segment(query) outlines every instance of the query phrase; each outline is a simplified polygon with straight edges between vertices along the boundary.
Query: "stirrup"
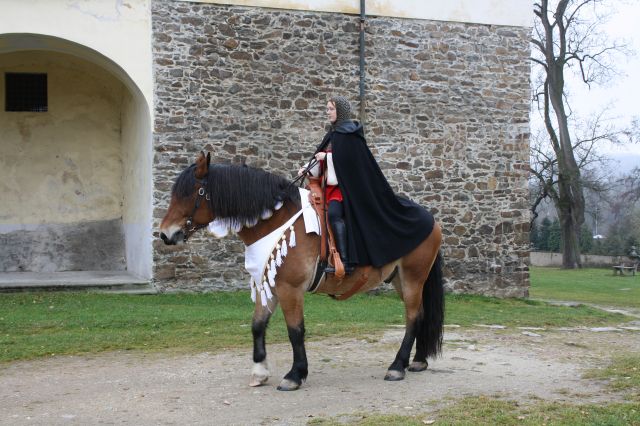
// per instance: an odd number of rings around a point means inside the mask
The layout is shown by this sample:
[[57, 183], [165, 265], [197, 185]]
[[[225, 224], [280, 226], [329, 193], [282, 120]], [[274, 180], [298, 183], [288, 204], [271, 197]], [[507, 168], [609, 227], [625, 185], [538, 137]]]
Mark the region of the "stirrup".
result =
[[[347, 264], [343, 263], [344, 268], [345, 272], [345, 275], [350, 275], [355, 269], [355, 267], [351, 264]], [[324, 272], [328, 274], [335, 274], [335, 267], [330, 265], [329, 265], [325, 268]]]

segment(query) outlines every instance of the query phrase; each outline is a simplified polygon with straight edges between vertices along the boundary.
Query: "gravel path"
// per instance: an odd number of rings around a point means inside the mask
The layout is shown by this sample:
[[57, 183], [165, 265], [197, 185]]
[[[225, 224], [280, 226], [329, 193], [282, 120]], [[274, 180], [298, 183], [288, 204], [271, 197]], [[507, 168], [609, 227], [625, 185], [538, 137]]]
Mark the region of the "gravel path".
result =
[[611, 353], [640, 351], [640, 323], [627, 328], [552, 330], [500, 329], [480, 326], [471, 328], [447, 327], [443, 357], [432, 362], [429, 370], [422, 373], [409, 373], [403, 382], [384, 382], [383, 377], [401, 341], [401, 329], [390, 329], [384, 335], [363, 340], [331, 339], [307, 344], [311, 371], [308, 380], [297, 392], [279, 392], [274, 388], [289, 368], [291, 356], [288, 345], [268, 345], [272, 377], [267, 385], [257, 388], [248, 387], [251, 350], [235, 350], [217, 354], [176, 355], [119, 352], [90, 356], [57, 357], [43, 360], [7, 364], [0, 367], [0, 424], [12, 425], [163, 424], [293, 424], [305, 424], [310, 418], [356, 412], [395, 412], [408, 413], [430, 411], [449, 399], [473, 395], [497, 395], [525, 401], [535, 398], [588, 402], [609, 401], [614, 397], [603, 390], [603, 383], [581, 379], [582, 370], [603, 364]]

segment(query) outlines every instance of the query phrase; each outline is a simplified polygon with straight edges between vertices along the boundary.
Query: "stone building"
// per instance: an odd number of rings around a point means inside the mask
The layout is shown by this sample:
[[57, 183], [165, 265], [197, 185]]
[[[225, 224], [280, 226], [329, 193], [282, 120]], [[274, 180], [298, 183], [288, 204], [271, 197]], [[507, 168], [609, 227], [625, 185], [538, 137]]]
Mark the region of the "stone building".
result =
[[[335, 93], [346, 94], [359, 109], [360, 4], [356, 1], [180, 1], [172, 0], [88, 1], [55, 0], [32, 7], [18, 0], [4, 0], [0, 23], [0, 153], [0, 270], [4, 275], [99, 271], [133, 281], [149, 282], [159, 291], [245, 288], [248, 277], [243, 269], [243, 245], [236, 239], [216, 240], [201, 234], [185, 246], [165, 247], [157, 238], [157, 226], [165, 211], [173, 179], [202, 149], [210, 151], [217, 162], [244, 163], [290, 177], [306, 159], [324, 134], [326, 97]], [[365, 130], [371, 148], [393, 187], [430, 209], [443, 226], [446, 273], [450, 290], [506, 296], [525, 296], [528, 292], [528, 199], [529, 65], [530, 3], [524, 0], [461, 0], [454, 3], [431, 0], [389, 2], [365, 0]], [[46, 78], [45, 111], [7, 109], [20, 78]]]

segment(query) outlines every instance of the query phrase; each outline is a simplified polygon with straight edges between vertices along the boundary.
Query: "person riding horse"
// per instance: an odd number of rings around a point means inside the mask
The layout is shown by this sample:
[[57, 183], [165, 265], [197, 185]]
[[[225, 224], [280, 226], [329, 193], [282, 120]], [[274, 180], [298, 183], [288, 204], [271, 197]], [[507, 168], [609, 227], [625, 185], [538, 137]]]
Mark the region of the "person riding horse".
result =
[[[309, 191], [296, 187], [289, 179], [246, 165], [210, 164], [211, 154], [200, 152], [194, 163], [181, 172], [174, 182], [167, 211], [160, 224], [159, 237], [168, 245], [184, 243], [197, 230], [207, 227], [216, 235], [223, 236], [232, 229], [245, 245], [245, 266], [251, 277], [250, 286], [255, 307], [251, 328], [254, 346], [250, 386], [260, 386], [267, 382], [270, 374], [265, 343], [267, 325], [278, 303], [282, 308], [293, 356], [291, 367], [278, 386], [278, 390], [289, 391], [299, 389], [308, 376], [308, 364], [304, 340], [304, 292], [309, 291], [330, 295], [338, 300], [345, 300], [354, 294], [369, 291], [384, 281], [393, 283], [405, 306], [405, 333], [398, 351], [384, 378], [390, 381], [404, 380], [405, 371], [419, 372], [428, 369], [428, 359], [441, 353], [444, 327], [444, 286], [441, 254], [442, 230], [429, 212], [411, 201], [395, 195], [368, 148], [361, 124], [348, 118], [350, 108], [346, 99], [335, 97], [326, 105], [332, 126], [315, 153], [327, 163], [332, 162], [336, 177], [335, 184], [342, 198], [336, 216], [346, 222], [342, 245], [345, 259], [358, 266], [350, 276], [326, 275], [311, 288], [318, 271], [322, 246], [314, 210], [309, 201]], [[410, 357], [414, 342], [416, 349], [412, 362]]]
[[[434, 224], [433, 215], [410, 200], [396, 195], [383, 174], [368, 146], [361, 123], [350, 118], [351, 108], [349, 101], [344, 96], [332, 96], [327, 103], [327, 114], [331, 127], [316, 150], [310, 163], [299, 170], [299, 174], [308, 173], [315, 177], [326, 175], [325, 201], [328, 205], [328, 216], [338, 252], [348, 274], [357, 265], [379, 267], [400, 256], [407, 254], [421, 243], [432, 231]], [[327, 268], [327, 273], [335, 273], [334, 268]]]

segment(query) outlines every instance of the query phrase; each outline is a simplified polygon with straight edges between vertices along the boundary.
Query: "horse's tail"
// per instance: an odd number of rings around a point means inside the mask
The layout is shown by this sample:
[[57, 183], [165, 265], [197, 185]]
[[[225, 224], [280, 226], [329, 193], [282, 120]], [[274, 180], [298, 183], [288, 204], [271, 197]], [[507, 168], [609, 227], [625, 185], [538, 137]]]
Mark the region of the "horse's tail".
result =
[[434, 357], [440, 354], [443, 340], [444, 316], [444, 310], [445, 306], [442, 267], [442, 259], [439, 252], [423, 287], [422, 302], [422, 312], [418, 319], [417, 329], [418, 337], [416, 340], [417, 348], [428, 357]]

